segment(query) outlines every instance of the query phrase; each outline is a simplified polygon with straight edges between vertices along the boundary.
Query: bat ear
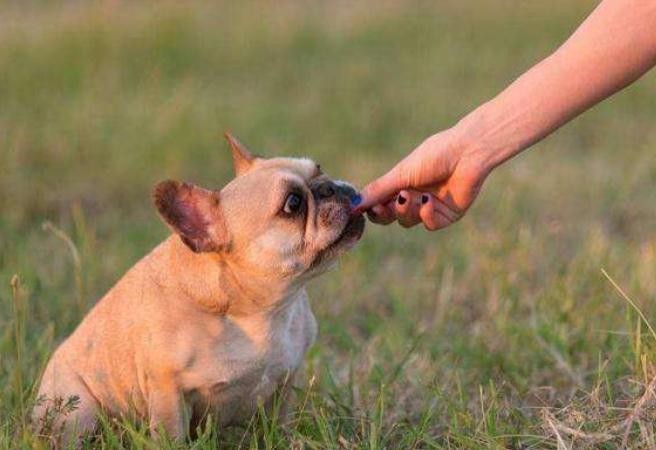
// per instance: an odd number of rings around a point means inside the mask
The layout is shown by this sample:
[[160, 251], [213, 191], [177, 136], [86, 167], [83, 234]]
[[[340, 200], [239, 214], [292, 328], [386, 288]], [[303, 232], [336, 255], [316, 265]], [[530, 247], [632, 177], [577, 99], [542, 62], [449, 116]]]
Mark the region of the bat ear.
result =
[[230, 146], [232, 156], [235, 175], [239, 176], [247, 172], [252, 166], [256, 158], [244, 145], [229, 132], [226, 132], [224, 135]]
[[167, 180], [157, 184], [153, 190], [153, 201], [160, 215], [171, 229], [178, 234], [184, 243], [194, 252], [215, 252], [227, 248], [229, 241], [220, 205], [220, 197], [218, 192], [207, 190], [185, 182]]

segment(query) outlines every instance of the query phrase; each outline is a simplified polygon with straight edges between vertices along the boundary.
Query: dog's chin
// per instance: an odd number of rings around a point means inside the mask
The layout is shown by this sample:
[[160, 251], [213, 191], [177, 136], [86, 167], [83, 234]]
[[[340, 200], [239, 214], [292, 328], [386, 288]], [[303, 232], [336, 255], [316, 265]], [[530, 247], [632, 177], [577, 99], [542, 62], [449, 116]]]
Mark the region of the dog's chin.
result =
[[335, 262], [337, 257], [354, 247], [361, 237], [363, 233], [365, 225], [365, 218], [361, 215], [351, 217], [335, 240], [325, 248], [318, 252], [308, 271], [312, 271], [320, 267], [324, 267], [329, 268]]

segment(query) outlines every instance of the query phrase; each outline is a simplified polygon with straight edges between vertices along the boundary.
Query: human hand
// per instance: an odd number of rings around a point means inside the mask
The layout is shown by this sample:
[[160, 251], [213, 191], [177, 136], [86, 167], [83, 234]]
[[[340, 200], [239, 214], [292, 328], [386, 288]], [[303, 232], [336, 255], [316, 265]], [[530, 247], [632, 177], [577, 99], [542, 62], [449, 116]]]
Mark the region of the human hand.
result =
[[421, 222], [430, 230], [442, 228], [458, 220], [469, 208], [491, 170], [542, 139], [562, 125], [605, 98], [630, 84], [656, 65], [656, 14], [653, 2], [636, 2], [632, 0], [603, 0], [571, 37], [552, 54], [523, 74], [493, 99], [483, 104], [458, 122], [455, 127], [430, 137], [387, 173], [364, 188], [362, 201], [353, 212], [367, 211], [372, 221], [384, 224], [397, 220], [402, 226], [409, 227]]
[[387, 173], [369, 184], [362, 190], [362, 201], [355, 211], [360, 212], [366, 211], [370, 221], [381, 224], [388, 224], [397, 220], [402, 227], [411, 227], [422, 221], [427, 230], [436, 230], [452, 224], [461, 218], [473, 202], [490, 170], [482, 162], [469, 147], [459, 142], [452, 130], [446, 130], [428, 138]]

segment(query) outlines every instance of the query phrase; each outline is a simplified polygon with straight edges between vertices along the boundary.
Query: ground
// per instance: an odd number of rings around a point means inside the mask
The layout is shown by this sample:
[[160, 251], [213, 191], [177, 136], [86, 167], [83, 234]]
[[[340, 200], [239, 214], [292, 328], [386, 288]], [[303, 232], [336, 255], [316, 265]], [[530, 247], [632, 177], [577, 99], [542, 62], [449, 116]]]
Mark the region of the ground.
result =
[[[450, 126], [560, 44], [594, 6], [594, 1], [371, 2], [186, 3], [74, 2], [54, 5], [44, 2], [5, 5], [0, 21], [0, 438], [0, 448], [44, 447], [26, 425], [40, 372], [56, 344], [72, 331], [86, 311], [126, 270], [168, 234], [149, 201], [150, 186], [164, 178], [179, 178], [218, 188], [231, 177], [228, 150], [220, 135], [228, 128], [260, 154], [312, 156], [330, 174], [363, 186], [433, 132]], [[349, 448], [600, 448], [653, 448], [655, 334], [649, 325], [656, 311], [656, 74], [651, 74], [624, 92], [587, 113], [493, 174], [472, 210], [458, 224], [438, 233], [370, 225], [360, 246], [344, 258], [339, 269], [312, 283], [310, 292], [321, 334], [306, 360], [305, 384], [292, 423], [284, 425], [277, 417], [260, 413], [248, 426], [221, 433], [208, 428], [197, 441], [170, 447]], [[96, 440], [86, 446], [149, 448], [155, 444], [138, 424], [106, 422]]]

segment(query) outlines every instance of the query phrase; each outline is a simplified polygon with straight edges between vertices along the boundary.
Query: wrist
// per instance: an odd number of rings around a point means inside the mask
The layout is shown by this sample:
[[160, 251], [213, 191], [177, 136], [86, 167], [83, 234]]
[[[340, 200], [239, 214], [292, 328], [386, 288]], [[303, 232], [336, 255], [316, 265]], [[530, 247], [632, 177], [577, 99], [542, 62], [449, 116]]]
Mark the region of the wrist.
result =
[[460, 147], [460, 160], [464, 163], [466, 162], [481, 168], [487, 174], [520, 151], [521, 147], [516, 135], [508, 134], [509, 118], [499, 114], [494, 105], [494, 100], [482, 105], [461, 119], [452, 129], [456, 147]]

